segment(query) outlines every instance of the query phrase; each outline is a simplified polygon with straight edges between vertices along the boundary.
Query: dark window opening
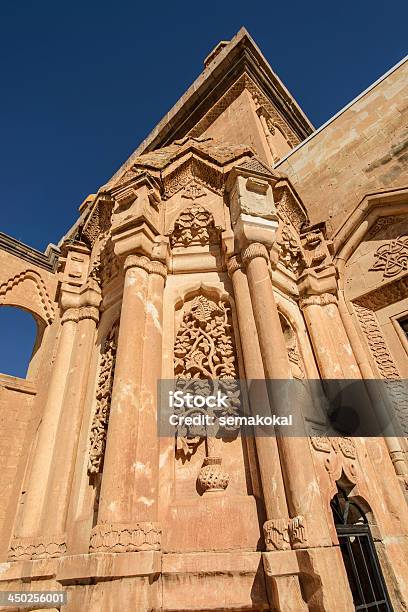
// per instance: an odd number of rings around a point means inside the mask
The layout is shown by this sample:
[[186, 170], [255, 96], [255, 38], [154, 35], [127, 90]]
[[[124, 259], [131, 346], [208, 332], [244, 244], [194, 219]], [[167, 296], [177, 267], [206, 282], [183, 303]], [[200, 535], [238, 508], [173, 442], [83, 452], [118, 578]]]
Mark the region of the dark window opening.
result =
[[357, 504], [349, 500], [346, 492], [339, 488], [338, 493], [332, 500], [331, 506], [342, 555], [356, 611], [383, 612], [393, 612], [371, 533], [366, 517]]
[[26, 377], [27, 371], [33, 352], [37, 335], [37, 324], [33, 316], [28, 312], [18, 307], [2, 306], [0, 309], [0, 336], [1, 340], [0, 357], [0, 373], [22, 378]]
[[398, 321], [399, 324], [405, 334], [405, 335], [408, 340], [408, 317], [406, 317]]

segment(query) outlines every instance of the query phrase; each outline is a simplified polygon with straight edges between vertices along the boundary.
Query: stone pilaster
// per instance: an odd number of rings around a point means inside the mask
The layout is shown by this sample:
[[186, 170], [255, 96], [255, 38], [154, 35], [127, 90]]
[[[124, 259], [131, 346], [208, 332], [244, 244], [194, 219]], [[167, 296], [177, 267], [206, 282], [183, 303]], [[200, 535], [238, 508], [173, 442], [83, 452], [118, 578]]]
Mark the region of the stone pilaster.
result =
[[[92, 350], [95, 326], [99, 313], [100, 293], [98, 287], [81, 283], [85, 280], [89, 261], [89, 249], [79, 242], [64, 246], [65, 262], [60, 298], [61, 312], [61, 330], [46, 403], [44, 407], [32, 458], [31, 468], [27, 478], [26, 491], [16, 525], [15, 536], [11, 542], [9, 558], [13, 560], [57, 556], [66, 552], [65, 527], [64, 523], [70, 483], [71, 471], [67, 466], [73, 465], [74, 457], [69, 451], [72, 445], [74, 453], [77, 438], [75, 430], [76, 415], [80, 418], [88, 373], [89, 359], [85, 358], [82, 349], [84, 343]], [[73, 366], [78, 361], [83, 376], [73, 376]], [[58, 481], [58, 491], [53, 491]]]
[[157, 521], [157, 494], [159, 453], [156, 421], [157, 399], [157, 383], [161, 373], [162, 327], [162, 307], [166, 268], [163, 264], [143, 256], [131, 254], [125, 260], [125, 277], [116, 362], [98, 517], [98, 523], [91, 532], [90, 550], [102, 552], [129, 552], [160, 549], [161, 529]]
[[[228, 272], [232, 280], [245, 370], [250, 404], [254, 412], [262, 406], [269, 406], [269, 403], [262, 360], [246, 274], [242, 269], [242, 263], [240, 257], [234, 256], [227, 261]], [[263, 492], [266, 516], [269, 524], [272, 520], [283, 520], [287, 525], [289, 517], [280, 463], [276, 437], [257, 436], [255, 440]], [[265, 537], [266, 546], [269, 547], [269, 539]]]
[[275, 385], [274, 381], [285, 381], [291, 379], [291, 371], [279, 316], [274, 296], [268, 260], [268, 253], [264, 244], [256, 243], [246, 246], [242, 253], [242, 259], [246, 267], [248, 282], [259, 341], [272, 412], [279, 416], [287, 408], [281, 403], [289, 401], [294, 420], [303, 435], [297, 438], [285, 435], [283, 431], [278, 431], [278, 445], [289, 509], [289, 514], [292, 519], [301, 524], [302, 528], [291, 542], [293, 548], [328, 545], [330, 540], [319, 492], [314, 490], [308, 497], [303, 493], [315, 480], [315, 473], [309, 444], [301, 411], [294, 398], [291, 402], [290, 397], [283, 399], [280, 392], [281, 384]]

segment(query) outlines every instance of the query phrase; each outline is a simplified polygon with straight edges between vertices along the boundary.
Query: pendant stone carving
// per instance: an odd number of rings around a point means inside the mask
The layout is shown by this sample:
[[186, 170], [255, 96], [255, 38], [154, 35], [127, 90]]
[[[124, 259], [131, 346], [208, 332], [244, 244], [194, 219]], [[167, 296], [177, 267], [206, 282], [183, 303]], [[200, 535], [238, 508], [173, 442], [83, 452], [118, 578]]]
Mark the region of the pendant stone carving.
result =
[[[190, 308], [184, 315], [174, 346], [174, 370], [177, 381], [177, 388], [195, 395], [216, 395], [219, 389], [224, 393], [228, 392], [229, 408], [216, 409], [212, 410], [212, 416], [216, 417], [222, 414], [236, 414], [240, 404], [239, 393], [235, 379], [237, 378], [236, 357], [232, 331], [230, 306], [221, 301], [216, 302], [202, 295], [195, 297]], [[187, 457], [195, 452], [198, 445], [205, 440], [206, 456], [197, 480], [198, 487], [203, 492], [223, 491], [228, 485], [229, 477], [221, 468], [222, 459], [218, 449], [221, 441], [217, 438], [223, 433], [211, 427], [187, 427], [183, 425], [176, 429], [176, 451]], [[181, 410], [184, 415], [209, 414], [208, 408], [203, 409], [195, 408], [187, 409], [183, 407]]]

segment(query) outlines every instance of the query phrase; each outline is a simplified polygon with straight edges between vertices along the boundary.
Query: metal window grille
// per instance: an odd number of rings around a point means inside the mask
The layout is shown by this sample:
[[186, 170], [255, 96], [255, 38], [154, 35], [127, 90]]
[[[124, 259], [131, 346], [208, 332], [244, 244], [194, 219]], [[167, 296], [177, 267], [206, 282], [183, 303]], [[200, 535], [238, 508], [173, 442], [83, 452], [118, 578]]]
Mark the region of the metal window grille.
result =
[[356, 611], [381, 612], [393, 612], [377, 555], [370, 529], [365, 516], [356, 504], [347, 499], [347, 495], [341, 490], [333, 499], [331, 505], [342, 555]]

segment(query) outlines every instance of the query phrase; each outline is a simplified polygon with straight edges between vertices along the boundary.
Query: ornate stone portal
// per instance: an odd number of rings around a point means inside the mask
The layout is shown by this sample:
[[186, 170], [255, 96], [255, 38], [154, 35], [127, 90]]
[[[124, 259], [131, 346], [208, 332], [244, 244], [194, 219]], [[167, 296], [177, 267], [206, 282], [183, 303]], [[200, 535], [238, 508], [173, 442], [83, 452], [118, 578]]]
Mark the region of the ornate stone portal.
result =
[[[408, 553], [407, 463], [408, 295], [407, 237], [408, 195], [401, 168], [407, 168], [396, 118], [407, 77], [402, 65], [369, 91], [302, 145], [314, 130], [294, 100], [282, 86], [244, 29], [232, 41], [220, 43], [207, 59], [203, 75], [112, 179], [82, 203], [78, 221], [59, 243], [42, 254], [0, 234], [0, 304], [28, 309], [38, 321], [38, 337], [26, 380], [0, 374], [0, 413], [2, 445], [0, 456], [0, 590], [67, 590], [66, 612], [213, 610], [348, 612], [363, 603], [375, 605], [373, 592], [359, 602], [339, 544], [349, 523], [339, 525], [332, 511], [340, 497], [359, 517], [359, 530], [367, 535], [375, 576], [388, 610], [405, 610], [408, 605], [408, 575], [404, 562]], [[286, 435], [279, 423], [271, 435], [250, 435], [239, 427], [199, 426], [180, 421], [170, 436], [159, 435], [160, 380], [171, 379], [182, 393], [229, 395], [228, 407], [212, 408], [211, 416], [263, 415], [282, 417], [290, 406], [297, 427], [296, 436]], [[386, 408], [393, 417], [379, 436], [331, 435], [327, 380], [357, 380], [374, 417]], [[366, 103], [364, 125], [378, 136], [378, 160], [363, 129], [351, 152], [343, 138]], [[176, 409], [179, 418], [203, 413], [200, 407]], [[282, 390], [277, 381], [294, 381], [297, 395]], [[381, 381], [381, 393], [372, 392], [374, 381]], [[310, 395], [310, 385], [316, 385], [322, 394]], [[360, 158], [366, 165], [353, 171]], [[330, 186], [319, 185], [329, 175]]]

